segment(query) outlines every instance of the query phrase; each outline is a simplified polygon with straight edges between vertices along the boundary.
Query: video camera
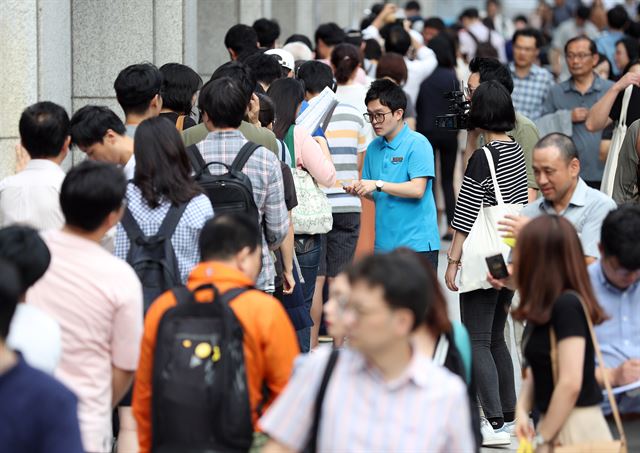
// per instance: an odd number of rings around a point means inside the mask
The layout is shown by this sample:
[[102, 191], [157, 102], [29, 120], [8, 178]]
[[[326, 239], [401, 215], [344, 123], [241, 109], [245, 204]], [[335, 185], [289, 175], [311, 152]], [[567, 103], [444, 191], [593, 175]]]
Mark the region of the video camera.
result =
[[450, 113], [436, 116], [435, 123], [435, 127], [438, 128], [450, 130], [467, 130], [469, 126], [468, 122], [469, 116], [468, 114], [470, 103], [467, 99], [463, 91], [452, 91], [444, 94], [445, 98], [449, 101], [449, 106], [448, 110]]

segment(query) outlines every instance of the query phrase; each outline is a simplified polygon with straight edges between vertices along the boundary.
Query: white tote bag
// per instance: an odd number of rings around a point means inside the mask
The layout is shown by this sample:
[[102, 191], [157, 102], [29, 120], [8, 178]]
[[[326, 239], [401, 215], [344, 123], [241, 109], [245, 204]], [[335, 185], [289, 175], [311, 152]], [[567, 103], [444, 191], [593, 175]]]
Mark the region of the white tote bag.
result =
[[631, 95], [633, 88], [633, 84], [626, 88], [624, 93], [619, 121], [613, 133], [612, 139], [603, 174], [600, 191], [612, 197], [614, 182], [618, 164], [619, 155], [627, 130], [626, 117]]
[[469, 234], [463, 244], [461, 262], [459, 292], [463, 293], [481, 289], [487, 289], [492, 288], [487, 280], [488, 270], [485, 258], [497, 254], [502, 254], [506, 262], [511, 248], [504, 242], [499, 231], [497, 222], [509, 214], [518, 215], [524, 205], [516, 204], [505, 204], [497, 180], [493, 159], [490, 150], [485, 146], [483, 149], [488, 162], [497, 202], [496, 206], [485, 207], [481, 208]]
[[329, 232], [332, 228], [333, 219], [331, 206], [326, 195], [318, 186], [316, 182], [308, 172], [299, 168], [294, 168], [292, 171], [298, 204], [292, 211], [292, 217], [295, 234], [324, 234]]

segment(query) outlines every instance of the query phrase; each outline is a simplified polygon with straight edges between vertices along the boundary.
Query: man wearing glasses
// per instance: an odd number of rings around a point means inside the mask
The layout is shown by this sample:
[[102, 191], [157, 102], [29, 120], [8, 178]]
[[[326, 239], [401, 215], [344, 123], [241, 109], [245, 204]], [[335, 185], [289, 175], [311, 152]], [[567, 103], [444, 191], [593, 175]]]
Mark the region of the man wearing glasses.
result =
[[440, 245], [436, 208], [433, 193], [433, 183], [435, 175], [433, 150], [427, 139], [420, 134], [410, 130], [403, 120], [407, 100], [402, 88], [390, 80], [382, 79], [372, 83], [364, 101], [368, 108], [364, 119], [371, 123], [377, 136], [368, 146], [362, 173], [362, 179], [344, 188], [347, 192], [372, 199], [376, 203], [375, 237], [375, 252], [386, 252], [402, 246], [424, 254], [437, 270], [438, 252]]
[[561, 110], [571, 111], [571, 120], [573, 124], [573, 130], [572, 137], [577, 147], [581, 164], [581, 177], [591, 187], [599, 189], [604, 169], [604, 162], [599, 159], [599, 148], [601, 137], [601, 132], [588, 132], [585, 123], [589, 110], [607, 91], [614, 83], [600, 78], [592, 71], [598, 62], [596, 45], [592, 40], [584, 36], [579, 36], [569, 40], [565, 46], [565, 56], [571, 77], [565, 81], [552, 87], [543, 106], [542, 115], [554, 113]]

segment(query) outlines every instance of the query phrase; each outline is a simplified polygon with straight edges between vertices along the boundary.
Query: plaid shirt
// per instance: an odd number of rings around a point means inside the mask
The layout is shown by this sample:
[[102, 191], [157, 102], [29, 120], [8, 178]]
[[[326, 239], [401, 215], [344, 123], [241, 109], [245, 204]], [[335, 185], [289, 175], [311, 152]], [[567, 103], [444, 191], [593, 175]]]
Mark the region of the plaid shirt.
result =
[[[262, 290], [272, 290], [275, 276], [274, 260], [269, 251], [269, 247], [275, 249], [282, 243], [289, 229], [289, 219], [284, 197], [284, 187], [280, 162], [273, 152], [264, 147], [257, 148], [244, 166], [243, 171], [251, 180], [254, 199], [260, 215], [260, 223], [265, 226], [262, 230], [262, 269], [255, 286]], [[218, 131], [209, 133], [205, 140], [197, 144], [205, 162], [220, 162], [231, 165], [241, 147], [248, 142], [238, 130], [231, 131]], [[213, 165], [208, 168], [212, 174], [218, 175], [227, 171], [222, 165]]]
[[[185, 284], [191, 271], [199, 261], [200, 256], [198, 243], [200, 232], [207, 220], [213, 217], [213, 211], [210, 200], [204, 195], [198, 195], [190, 201], [179, 221], [171, 240], [176, 256], [180, 273], [181, 281]], [[170, 202], [166, 199], [156, 208], [151, 208], [143, 197], [139, 188], [131, 182], [127, 188], [126, 198], [128, 208], [144, 234], [148, 236], [156, 234], [170, 207]], [[130, 240], [120, 222], [116, 231], [114, 255], [126, 261], [130, 246]]]
[[513, 79], [514, 86], [512, 98], [515, 109], [523, 115], [531, 120], [535, 120], [542, 116], [542, 107], [551, 87], [555, 83], [552, 74], [547, 70], [536, 65], [532, 65], [530, 72], [526, 77], [520, 78], [516, 73], [515, 66], [512, 62], [509, 66]]

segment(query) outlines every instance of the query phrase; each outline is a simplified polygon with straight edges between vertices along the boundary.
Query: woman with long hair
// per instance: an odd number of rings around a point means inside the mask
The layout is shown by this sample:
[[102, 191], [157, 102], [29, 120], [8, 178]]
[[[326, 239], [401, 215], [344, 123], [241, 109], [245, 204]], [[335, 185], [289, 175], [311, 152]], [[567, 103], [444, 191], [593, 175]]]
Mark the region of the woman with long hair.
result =
[[[287, 78], [273, 81], [267, 93], [275, 105], [275, 120], [273, 129], [277, 138], [285, 142], [291, 157], [291, 161], [295, 167], [307, 171], [318, 184], [325, 187], [331, 187], [336, 182], [336, 172], [326, 140], [322, 137], [312, 137], [310, 133], [302, 127], [295, 125], [295, 120], [299, 113], [301, 104], [305, 93], [303, 84], [298, 79]], [[320, 260], [321, 250], [321, 235], [295, 234], [294, 239], [295, 251], [304, 281], [302, 288], [307, 311], [311, 312], [312, 302]], [[311, 343], [311, 328], [305, 328], [299, 335], [301, 350], [305, 352], [309, 351]], [[320, 314], [313, 319], [315, 327], [320, 325]], [[298, 204], [305, 203], [301, 197]]]
[[[171, 238], [182, 282], [186, 281], [191, 270], [200, 261], [198, 242], [200, 232], [206, 221], [214, 215], [210, 200], [201, 191], [191, 176], [191, 168], [181, 136], [173, 124], [165, 118], [155, 117], [143, 121], [137, 128], [134, 141], [134, 154], [136, 165], [133, 179], [128, 185], [126, 194], [127, 208], [144, 234], [151, 237], [157, 233], [170, 208], [185, 205], [184, 211]], [[114, 255], [126, 260], [130, 246], [130, 240], [121, 223], [117, 227]]]
[[[576, 231], [569, 221], [562, 217], [545, 215], [532, 220], [519, 233], [513, 256], [513, 278], [520, 295], [520, 304], [513, 314], [514, 318], [527, 321], [523, 342], [524, 354], [527, 364], [517, 407], [516, 434], [521, 438], [534, 438], [529, 422], [529, 412], [534, 408], [542, 415], [537, 427], [536, 452], [551, 451], [554, 444], [610, 440], [611, 434], [600, 408], [602, 393], [596, 380], [594, 348], [586, 315], [594, 325], [603, 322], [607, 317], [594, 296], [584, 258], [584, 253]], [[558, 351], [553, 357], [551, 350]]]
[[[504, 328], [514, 291], [508, 290], [462, 288], [464, 292], [460, 293], [460, 306], [462, 322], [469, 331], [473, 349], [473, 371], [478, 387], [478, 398], [486, 419], [482, 419], [483, 446], [509, 444], [509, 436], [504, 437], [505, 431], [511, 432], [514, 427], [516, 397], [513, 364], [505, 341]], [[528, 200], [526, 166], [522, 148], [506, 133], [514, 128], [515, 113], [509, 92], [498, 82], [490, 81], [480, 84], [473, 94], [469, 114], [469, 123], [483, 135], [495, 169], [497, 181], [504, 203], [525, 205]], [[452, 291], [458, 291], [456, 277], [460, 265], [466, 265], [462, 247], [482, 208], [497, 205], [496, 192], [485, 152], [482, 148], [474, 151], [468, 163], [451, 225], [455, 232], [448, 253], [448, 265], [445, 275], [446, 286]]]

